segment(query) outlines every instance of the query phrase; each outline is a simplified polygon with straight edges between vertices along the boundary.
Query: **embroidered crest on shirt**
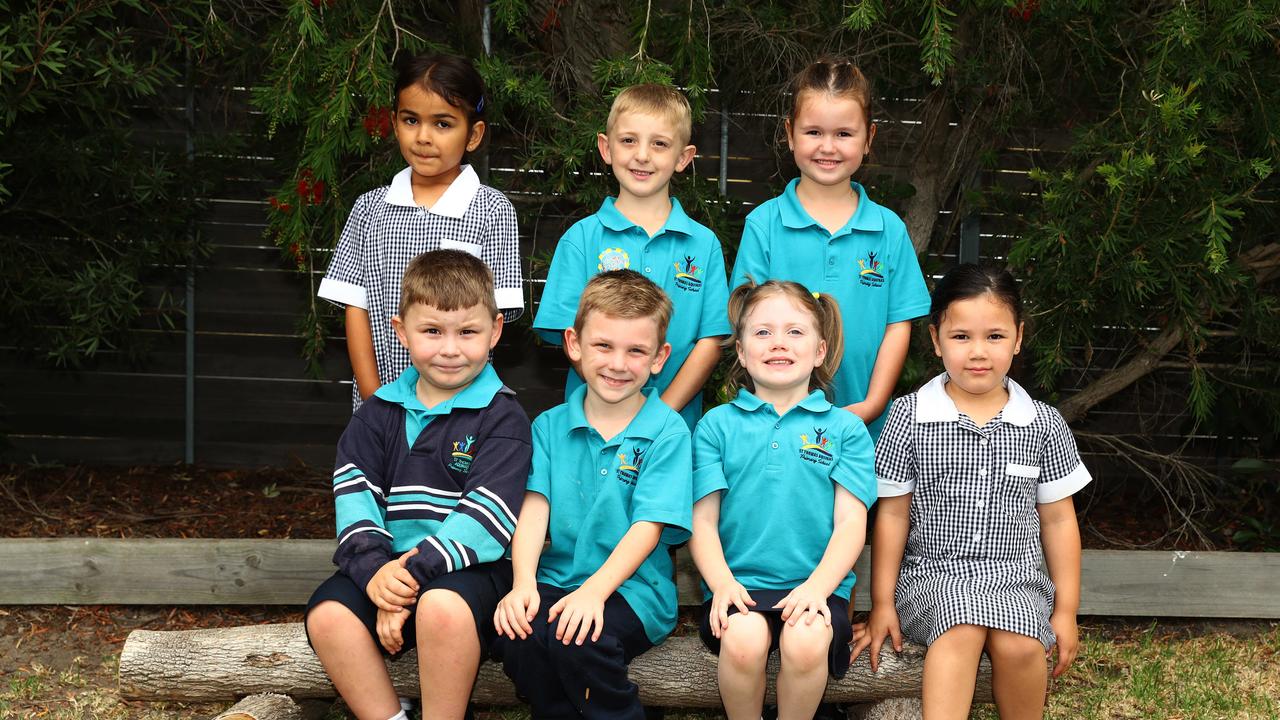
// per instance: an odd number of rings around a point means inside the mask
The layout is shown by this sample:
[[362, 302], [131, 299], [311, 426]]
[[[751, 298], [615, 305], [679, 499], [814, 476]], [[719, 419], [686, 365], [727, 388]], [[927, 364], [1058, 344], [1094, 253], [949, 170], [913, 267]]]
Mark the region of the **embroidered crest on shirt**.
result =
[[862, 285], [870, 287], [879, 287], [883, 286], [885, 279], [884, 274], [887, 270], [881, 261], [877, 259], [875, 252], [868, 251], [866, 259], [857, 259], [859, 270], [859, 279]]
[[474, 436], [468, 434], [463, 441], [453, 441], [452, 458], [448, 465], [449, 469], [463, 473], [468, 473], [474, 458], [473, 448], [475, 440]]
[[686, 255], [682, 262], [673, 263], [675, 270], [675, 284], [679, 289], [690, 292], [699, 292], [702, 286], [702, 279], [705, 269], [697, 265], [695, 257]]
[[620, 463], [617, 473], [618, 480], [632, 486], [636, 485], [643, 460], [644, 449], [639, 447], [632, 448], [632, 459], [629, 461], [624, 453], [617, 453]]
[[607, 248], [598, 255], [598, 270], [604, 272], [630, 268], [630, 259], [628, 253], [621, 248]]
[[828, 466], [832, 463], [834, 446], [829, 437], [825, 436], [826, 429], [815, 427], [812, 441], [808, 434], [801, 433], [800, 457], [809, 462], [824, 466]]

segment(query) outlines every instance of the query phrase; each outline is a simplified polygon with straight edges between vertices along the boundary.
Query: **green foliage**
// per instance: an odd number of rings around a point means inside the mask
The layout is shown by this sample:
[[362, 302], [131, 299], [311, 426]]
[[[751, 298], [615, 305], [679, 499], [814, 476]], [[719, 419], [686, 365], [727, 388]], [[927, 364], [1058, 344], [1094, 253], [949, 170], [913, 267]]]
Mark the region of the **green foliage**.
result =
[[180, 115], [164, 116], [137, 110], [143, 104], [181, 106], [185, 62], [204, 48], [200, 6], [189, 3], [144, 3], [139, 0], [82, 1], [0, 4], [5, 20], [0, 26], [0, 199], [0, 278], [0, 313], [11, 343], [63, 365], [75, 365], [109, 348], [137, 355], [136, 337], [124, 331], [141, 319], [164, 328], [175, 308], [162, 293], [147, 288], [168, 285], [165, 269], [185, 264], [197, 248], [189, 226], [204, 182], [187, 160], [185, 146], [160, 140], [166, 122], [181, 132]]

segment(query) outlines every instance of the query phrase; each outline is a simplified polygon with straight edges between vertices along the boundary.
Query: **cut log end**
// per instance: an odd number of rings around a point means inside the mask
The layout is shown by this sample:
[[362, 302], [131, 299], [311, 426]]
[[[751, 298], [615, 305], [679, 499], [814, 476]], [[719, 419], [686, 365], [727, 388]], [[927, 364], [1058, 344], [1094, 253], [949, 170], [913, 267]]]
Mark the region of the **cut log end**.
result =
[[213, 720], [305, 720], [302, 708], [291, 698], [285, 695], [266, 693], [247, 696], [227, 710], [213, 718]]

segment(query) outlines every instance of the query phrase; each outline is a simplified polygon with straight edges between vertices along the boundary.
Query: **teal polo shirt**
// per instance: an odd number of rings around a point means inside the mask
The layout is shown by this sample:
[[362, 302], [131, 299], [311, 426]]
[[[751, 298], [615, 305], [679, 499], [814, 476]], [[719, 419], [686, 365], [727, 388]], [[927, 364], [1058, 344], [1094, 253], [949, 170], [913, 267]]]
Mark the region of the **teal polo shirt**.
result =
[[[844, 331], [844, 356], [833, 383], [835, 404], [842, 406], [865, 400], [872, 371], [887, 325], [929, 314], [930, 297], [905, 225], [896, 214], [870, 200], [860, 183], [850, 183], [859, 195], [857, 210], [844, 227], [831, 234], [807, 213], [796, 196], [797, 178], [789, 184], [783, 194], [762, 204], [748, 215], [732, 275], [735, 287], [750, 276], [759, 282], [769, 279], [791, 280], [803, 284], [811, 291], [831, 294], [840, 305]], [[887, 414], [887, 410], [867, 428], [873, 437], [877, 437]]]
[[[643, 228], [627, 219], [615, 206], [615, 199], [606, 197], [598, 212], [574, 224], [558, 242], [533, 326], [543, 341], [558, 345], [563, 343], [562, 331], [573, 325], [582, 291], [589, 280], [601, 271], [629, 268], [642, 273], [665, 291], [674, 305], [666, 339], [673, 349], [661, 373], [651, 377], [647, 385], [663, 393], [681, 368], [698, 339], [730, 335], [731, 329], [727, 315], [728, 287], [721, 244], [711, 230], [687, 217], [678, 200], [671, 197], [671, 211], [664, 226], [651, 238]], [[699, 393], [679, 412], [691, 429], [701, 416], [702, 399]], [[584, 381], [571, 368], [566, 382], [566, 400]]]
[[[772, 406], [743, 388], [732, 402], [712, 409], [699, 424], [694, 437], [694, 502], [714, 492], [721, 492], [719, 534], [727, 565], [740, 584], [750, 590], [791, 590], [806, 581], [821, 560], [834, 529], [834, 503], [837, 483], [870, 509], [877, 497], [873, 444], [860, 418], [830, 403], [818, 389], [780, 417]], [[847, 600], [856, 578], [852, 570], [834, 592]], [[703, 583], [705, 599], [712, 595]]]
[[394, 381], [380, 387], [374, 394], [383, 399], [402, 406], [405, 412], [405, 427], [407, 447], [412, 448], [419, 435], [432, 419], [449, 414], [455, 408], [478, 409], [488, 407], [495, 396], [504, 386], [491, 364], [486, 364], [479, 374], [466, 387], [450, 398], [430, 408], [424, 405], [416, 394], [416, 385], [421, 374], [411, 365]]
[[540, 415], [533, 423], [533, 458], [527, 489], [545, 496], [550, 504], [549, 544], [541, 554], [536, 580], [570, 591], [579, 587], [601, 567], [633, 523], [645, 521], [666, 524], [659, 543], [631, 577], [617, 589], [642, 622], [649, 640], [656, 645], [676, 626], [677, 594], [668, 546], [687, 540], [691, 531], [692, 467], [689, 429], [680, 417], [660, 400], [656, 391], [648, 390], [646, 403], [623, 431], [605, 441], [586, 419], [583, 404], [587, 389], [585, 385], [573, 392], [567, 402]]

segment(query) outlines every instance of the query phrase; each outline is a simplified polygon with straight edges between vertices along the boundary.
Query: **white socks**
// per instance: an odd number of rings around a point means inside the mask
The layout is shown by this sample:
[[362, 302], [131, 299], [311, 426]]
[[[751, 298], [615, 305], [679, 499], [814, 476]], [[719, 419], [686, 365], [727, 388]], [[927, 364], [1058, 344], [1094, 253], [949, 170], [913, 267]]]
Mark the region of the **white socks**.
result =
[[389, 720], [409, 720], [405, 710], [402, 709], [395, 715], [387, 719]]

